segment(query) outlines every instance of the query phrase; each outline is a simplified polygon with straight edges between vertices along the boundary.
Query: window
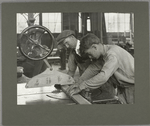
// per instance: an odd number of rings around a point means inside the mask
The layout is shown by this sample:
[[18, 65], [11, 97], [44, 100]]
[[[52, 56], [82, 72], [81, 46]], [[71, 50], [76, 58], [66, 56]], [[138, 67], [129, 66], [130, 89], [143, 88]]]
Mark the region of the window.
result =
[[91, 31], [91, 21], [89, 16], [87, 19], [87, 31]]
[[24, 29], [27, 27], [28, 27], [27, 22], [26, 16], [25, 18], [22, 14], [18, 13], [17, 14], [17, 33], [21, 33], [23, 30]]
[[53, 33], [60, 33], [61, 31], [61, 13], [42, 13], [42, 25], [46, 27]]
[[105, 13], [106, 28], [107, 32], [129, 32], [130, 30], [130, 14], [128, 13]]
[[[17, 25], [16, 23], [17, 27], [17, 33], [21, 33], [24, 29], [28, 27], [27, 21], [28, 19], [28, 13], [17, 13], [16, 17], [17, 15]], [[35, 20], [34, 24], [37, 24], [38, 26], [39, 22], [39, 13], [33, 13]]]
[[79, 26], [78, 24], [79, 33], [83, 32], [82, 31], [82, 23], [81, 12], [79, 12], [78, 16], [78, 20]]

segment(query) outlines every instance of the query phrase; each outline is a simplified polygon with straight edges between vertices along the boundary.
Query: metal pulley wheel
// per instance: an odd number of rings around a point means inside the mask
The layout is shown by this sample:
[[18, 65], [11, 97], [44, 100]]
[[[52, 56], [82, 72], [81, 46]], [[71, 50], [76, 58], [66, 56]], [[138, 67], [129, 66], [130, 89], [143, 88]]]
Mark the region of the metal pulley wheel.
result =
[[54, 46], [54, 38], [51, 32], [46, 27], [38, 25], [33, 25], [35, 26], [32, 26], [25, 28], [22, 32], [20, 36], [19, 44], [19, 48], [22, 54], [27, 58], [33, 60], [40, 60], [44, 59], [50, 55], [53, 50]]

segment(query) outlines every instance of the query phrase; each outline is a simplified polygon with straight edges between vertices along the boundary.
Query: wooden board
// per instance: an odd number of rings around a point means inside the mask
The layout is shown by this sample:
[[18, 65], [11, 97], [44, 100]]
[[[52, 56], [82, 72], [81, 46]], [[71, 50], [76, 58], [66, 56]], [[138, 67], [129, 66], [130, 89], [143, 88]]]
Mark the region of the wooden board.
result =
[[79, 94], [78, 94], [71, 96], [69, 94], [68, 95], [66, 91], [69, 86], [67, 85], [63, 85], [61, 86], [63, 91], [74, 101], [79, 104], [91, 104], [89, 101], [84, 98]]

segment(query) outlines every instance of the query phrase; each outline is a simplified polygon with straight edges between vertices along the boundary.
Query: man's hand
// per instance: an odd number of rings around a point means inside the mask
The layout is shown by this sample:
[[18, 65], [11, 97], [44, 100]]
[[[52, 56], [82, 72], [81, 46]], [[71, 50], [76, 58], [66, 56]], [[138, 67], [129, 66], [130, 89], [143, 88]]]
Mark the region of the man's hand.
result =
[[81, 90], [79, 87], [79, 84], [75, 83], [77, 84], [74, 84], [69, 87], [68, 86], [67, 93], [70, 94], [72, 97], [72, 95], [77, 94], [82, 91]]

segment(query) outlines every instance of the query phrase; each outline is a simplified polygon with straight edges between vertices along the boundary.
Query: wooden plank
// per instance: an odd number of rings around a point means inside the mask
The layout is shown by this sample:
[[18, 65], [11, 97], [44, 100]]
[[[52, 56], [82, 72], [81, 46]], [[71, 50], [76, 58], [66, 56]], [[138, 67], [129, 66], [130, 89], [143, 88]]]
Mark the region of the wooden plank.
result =
[[67, 85], [63, 85], [61, 86], [62, 90], [63, 91], [73, 100], [77, 103], [80, 104], [91, 104], [91, 103], [79, 94], [78, 94], [71, 96], [66, 92], [66, 91], [69, 86]]

